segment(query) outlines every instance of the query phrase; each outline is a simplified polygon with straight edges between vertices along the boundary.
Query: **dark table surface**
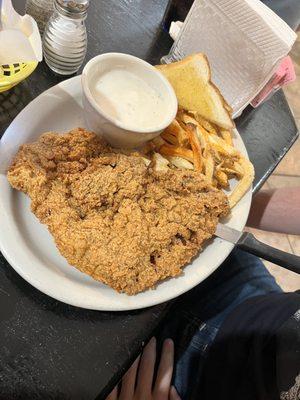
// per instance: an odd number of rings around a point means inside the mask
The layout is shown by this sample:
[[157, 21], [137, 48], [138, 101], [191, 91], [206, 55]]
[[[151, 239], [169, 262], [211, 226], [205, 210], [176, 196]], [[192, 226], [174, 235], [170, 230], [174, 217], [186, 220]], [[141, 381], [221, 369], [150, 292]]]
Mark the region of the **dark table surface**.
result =
[[[167, 312], [169, 303], [134, 312], [113, 313], [89, 311], [66, 305], [54, 300], [38, 291], [18, 276], [0, 253], [0, 399], [86, 399], [104, 398], [106, 394], [126, 369]], [[86, 61], [100, 53], [111, 51], [131, 53], [152, 63], [158, 63], [161, 56], [167, 54], [172, 43], [169, 37], [161, 28], [161, 24], [168, 0], [92, 0], [87, 21], [88, 39], [88, 50]], [[237, 127], [242, 136], [256, 171], [254, 191], [258, 190], [297, 138], [297, 130], [291, 113], [283, 93], [279, 92], [257, 110], [248, 108], [237, 121]], [[0, 137], [16, 115], [34, 98], [46, 89], [62, 80], [52, 74], [45, 64], [41, 63], [36, 70], [27, 80], [8, 92], [0, 94]], [[14, 5], [19, 12], [23, 12], [25, 0], [14, 0]], [[6, 228], [0, 225], [0, 229]]]

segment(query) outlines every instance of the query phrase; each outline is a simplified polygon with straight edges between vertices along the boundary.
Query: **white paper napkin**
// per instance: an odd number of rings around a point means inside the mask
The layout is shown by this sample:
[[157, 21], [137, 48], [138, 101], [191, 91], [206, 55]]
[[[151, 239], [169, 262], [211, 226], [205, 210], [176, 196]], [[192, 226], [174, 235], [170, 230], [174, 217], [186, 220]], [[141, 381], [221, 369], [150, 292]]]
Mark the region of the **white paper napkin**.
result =
[[0, 65], [34, 61], [42, 61], [42, 46], [41, 39], [37, 25], [34, 19], [30, 15], [21, 16], [15, 11], [10, 0], [0, 0], [0, 9], [1, 13], [0, 18]]
[[281, 61], [290, 51], [297, 37], [293, 30], [279, 17], [271, 10], [258, 0], [195, 0], [189, 13], [180, 30], [173, 25], [171, 30], [172, 36], [176, 36], [174, 44], [169, 55], [163, 59], [168, 62], [179, 60], [188, 55], [197, 52], [203, 52], [208, 56], [212, 69], [212, 78], [232, 108], [236, 117], [260, 91], [270, 79]]

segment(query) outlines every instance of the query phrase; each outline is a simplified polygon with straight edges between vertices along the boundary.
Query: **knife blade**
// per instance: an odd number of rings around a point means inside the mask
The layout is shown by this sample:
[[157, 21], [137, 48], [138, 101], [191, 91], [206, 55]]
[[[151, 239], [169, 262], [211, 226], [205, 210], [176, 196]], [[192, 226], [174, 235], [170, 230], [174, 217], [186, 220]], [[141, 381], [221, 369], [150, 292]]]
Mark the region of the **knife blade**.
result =
[[264, 259], [272, 262], [284, 268], [300, 274], [300, 257], [280, 250], [272, 247], [266, 244], [261, 242], [255, 238], [253, 234], [249, 232], [241, 232], [226, 225], [219, 223], [216, 228], [215, 236], [232, 243], [238, 248], [247, 252], [255, 255]]
[[243, 233], [235, 229], [231, 228], [226, 225], [225, 225], [218, 223], [215, 234], [216, 236], [232, 243], [235, 244], [238, 242], [241, 237]]

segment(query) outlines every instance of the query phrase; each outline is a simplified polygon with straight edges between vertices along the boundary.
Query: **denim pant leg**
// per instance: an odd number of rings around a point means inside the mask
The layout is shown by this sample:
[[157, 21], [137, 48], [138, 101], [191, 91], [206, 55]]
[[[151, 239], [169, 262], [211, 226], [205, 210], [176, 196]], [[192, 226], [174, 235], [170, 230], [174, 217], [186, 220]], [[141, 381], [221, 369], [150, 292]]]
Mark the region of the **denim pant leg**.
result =
[[173, 338], [175, 345], [175, 351], [176, 365], [174, 375], [174, 383], [183, 400], [196, 398], [193, 394], [193, 388], [197, 387], [197, 383], [200, 379], [204, 361], [209, 348], [226, 316], [239, 304], [250, 297], [275, 292], [281, 292], [280, 288], [259, 259], [240, 250], [234, 250], [218, 270], [198, 286], [176, 300], [164, 324], [163, 332], [158, 336], [162, 339], [169, 337]]
[[300, 1], [298, 0], [260, 0], [265, 4], [281, 17], [282, 19], [286, 21], [289, 26], [293, 29], [296, 30], [300, 24]]

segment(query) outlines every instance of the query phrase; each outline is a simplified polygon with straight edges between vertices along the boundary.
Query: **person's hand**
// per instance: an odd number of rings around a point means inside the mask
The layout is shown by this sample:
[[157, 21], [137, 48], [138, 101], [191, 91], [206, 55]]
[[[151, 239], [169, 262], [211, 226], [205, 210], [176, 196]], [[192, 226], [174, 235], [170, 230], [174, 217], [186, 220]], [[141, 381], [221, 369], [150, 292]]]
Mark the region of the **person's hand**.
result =
[[172, 340], [168, 339], [164, 342], [160, 361], [156, 380], [154, 384], [153, 383], [154, 370], [156, 358], [156, 342], [155, 338], [152, 338], [143, 351], [142, 355], [138, 357], [124, 376], [120, 387], [115, 387], [106, 400], [181, 400], [174, 386], [171, 386], [171, 381], [173, 372], [174, 356], [174, 345]]

